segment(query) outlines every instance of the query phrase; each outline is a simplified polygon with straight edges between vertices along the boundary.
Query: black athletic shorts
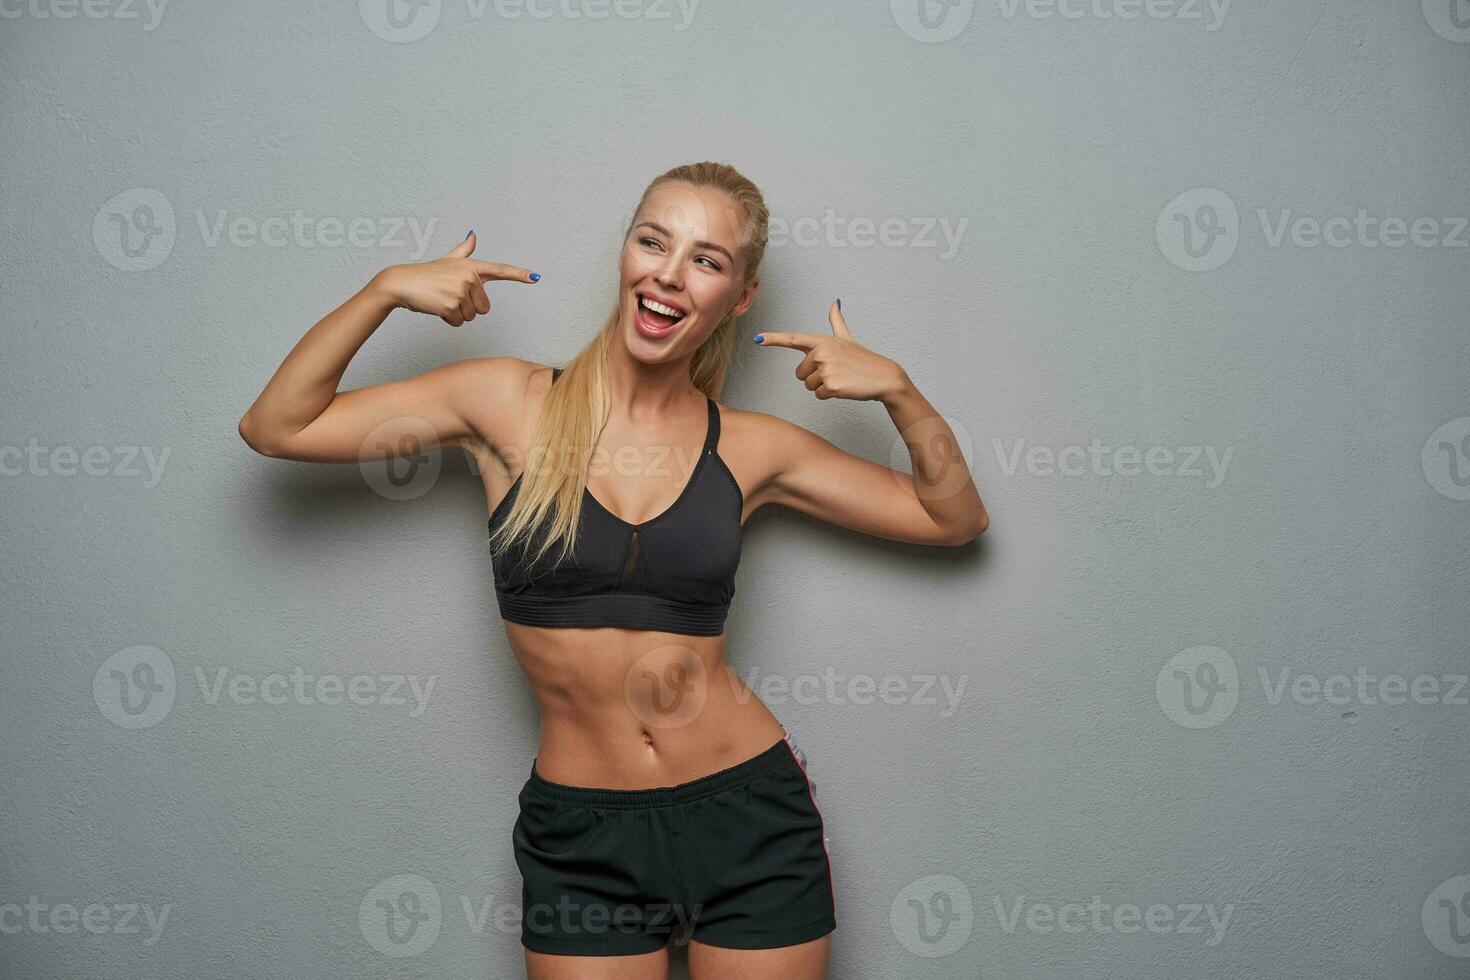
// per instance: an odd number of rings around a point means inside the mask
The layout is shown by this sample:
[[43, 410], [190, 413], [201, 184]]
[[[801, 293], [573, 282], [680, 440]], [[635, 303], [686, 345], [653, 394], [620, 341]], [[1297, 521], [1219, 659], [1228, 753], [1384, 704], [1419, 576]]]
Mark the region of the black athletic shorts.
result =
[[634, 790], [567, 786], [544, 780], [534, 768], [519, 795], [520, 812], [513, 831], [515, 858], [523, 878], [522, 944], [533, 951], [572, 955], [624, 955], [657, 951], [675, 935], [718, 946], [749, 949], [787, 946], [816, 939], [836, 929], [834, 895], [823, 825], [802, 756], [788, 735], [767, 750], [734, 766], [677, 786]]

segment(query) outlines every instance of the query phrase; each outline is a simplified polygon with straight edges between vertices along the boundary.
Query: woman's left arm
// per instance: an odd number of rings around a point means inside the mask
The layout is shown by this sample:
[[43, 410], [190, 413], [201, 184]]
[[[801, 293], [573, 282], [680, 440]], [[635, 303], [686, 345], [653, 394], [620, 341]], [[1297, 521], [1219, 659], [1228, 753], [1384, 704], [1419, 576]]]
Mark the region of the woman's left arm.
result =
[[901, 435], [912, 464], [912, 476], [847, 453], [825, 439], [798, 426], [775, 420], [766, 449], [775, 456], [762, 502], [781, 504], [835, 524], [893, 540], [956, 546], [972, 541], [988, 528], [988, 516], [952, 430], [899, 365], [853, 340], [838, 303], [828, 309], [832, 334], [763, 333], [758, 345], [788, 347], [806, 352], [795, 373], [819, 399], [881, 400]]

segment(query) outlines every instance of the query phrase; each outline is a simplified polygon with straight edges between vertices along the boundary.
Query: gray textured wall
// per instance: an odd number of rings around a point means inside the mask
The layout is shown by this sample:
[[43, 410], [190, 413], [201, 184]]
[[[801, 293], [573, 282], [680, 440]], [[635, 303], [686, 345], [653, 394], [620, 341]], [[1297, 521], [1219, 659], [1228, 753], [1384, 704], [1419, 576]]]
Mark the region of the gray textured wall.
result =
[[[618, 232], [645, 181], [670, 164], [728, 159], [763, 186], [779, 223], [748, 329], [825, 329], [824, 306], [840, 295], [856, 338], [900, 362], [964, 437], [994, 525], [977, 549], [904, 547], [769, 510], [751, 522], [730, 630], [731, 659], [808, 751], [831, 834], [839, 904], [833, 976], [902, 978], [1463, 977], [1470, 968], [1466, 667], [1470, 397], [1466, 396], [1470, 3], [1115, 1], [816, 4], [435, 0], [388, 15], [384, 0], [324, 4], [4, 0], [1, 222], [5, 668], [0, 690], [0, 974], [10, 978], [508, 977], [519, 971], [518, 885], [508, 837], [538, 722], [495, 615], [479, 486], [458, 459], [399, 490], [379, 473], [253, 456], [234, 433], [238, 417], [300, 333], [384, 265], [441, 254], [475, 227], [483, 256], [539, 269], [542, 285], [495, 291], [496, 311], [462, 331], [399, 312], [365, 348], [345, 380], [357, 387], [467, 356], [505, 354], [561, 362], [593, 329], [613, 286]], [[793, 351], [741, 349], [725, 401], [781, 414], [870, 459], [901, 461], [877, 404], [814, 400], [792, 377]], [[385, 936], [361, 910], [412, 891], [430, 914], [403, 943]]]

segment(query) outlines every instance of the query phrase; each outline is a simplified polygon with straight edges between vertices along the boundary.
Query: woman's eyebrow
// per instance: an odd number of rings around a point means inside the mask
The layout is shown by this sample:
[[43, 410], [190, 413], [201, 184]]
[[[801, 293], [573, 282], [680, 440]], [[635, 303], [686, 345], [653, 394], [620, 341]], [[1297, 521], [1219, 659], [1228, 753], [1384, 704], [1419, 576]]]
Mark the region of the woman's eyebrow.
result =
[[[700, 249], [717, 251], [723, 254], [729, 261], [734, 262], [733, 255], [724, 247], [716, 243], [705, 241], [695, 241], [695, 246]], [[647, 226], [670, 238], [674, 237], [670, 231], [656, 222], [647, 220], [639, 223], [636, 227]]]

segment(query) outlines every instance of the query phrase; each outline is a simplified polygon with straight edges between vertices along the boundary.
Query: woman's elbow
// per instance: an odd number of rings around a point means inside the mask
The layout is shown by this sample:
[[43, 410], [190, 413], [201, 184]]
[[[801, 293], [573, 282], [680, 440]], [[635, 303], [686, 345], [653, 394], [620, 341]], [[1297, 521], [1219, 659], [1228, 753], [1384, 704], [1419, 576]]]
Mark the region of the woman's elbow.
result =
[[278, 457], [280, 453], [279, 447], [262, 433], [258, 424], [248, 411], [238, 422], [237, 431], [241, 438], [251, 449], [260, 454], [269, 457]]
[[988, 514], [982, 513], [977, 523], [971, 525], [945, 543], [956, 548], [970, 543], [981, 537], [989, 526]]

